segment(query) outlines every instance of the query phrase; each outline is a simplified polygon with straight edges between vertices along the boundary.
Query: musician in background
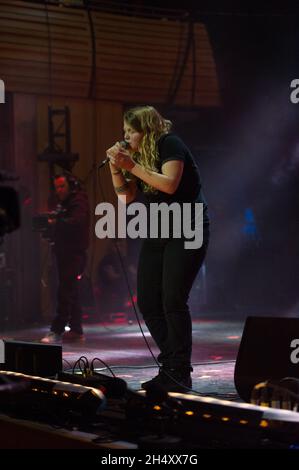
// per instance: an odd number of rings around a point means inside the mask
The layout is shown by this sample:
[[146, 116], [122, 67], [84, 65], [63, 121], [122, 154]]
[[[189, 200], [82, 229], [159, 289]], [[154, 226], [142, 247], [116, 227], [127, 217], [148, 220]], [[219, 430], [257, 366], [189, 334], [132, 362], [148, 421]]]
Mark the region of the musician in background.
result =
[[[56, 315], [51, 325], [50, 331], [45, 337], [41, 339], [41, 343], [56, 343], [62, 341], [84, 341], [82, 322], [82, 312], [79, 298], [78, 279], [84, 270], [86, 259], [86, 253], [89, 243], [89, 223], [90, 213], [88, 200], [86, 192], [82, 188], [78, 180], [69, 174], [62, 174], [54, 177], [54, 187], [59, 209], [56, 211], [59, 215], [48, 220], [49, 224], [54, 228], [54, 251], [56, 259], [58, 275], [58, 282]], [[65, 326], [69, 324], [71, 330], [65, 333]]]

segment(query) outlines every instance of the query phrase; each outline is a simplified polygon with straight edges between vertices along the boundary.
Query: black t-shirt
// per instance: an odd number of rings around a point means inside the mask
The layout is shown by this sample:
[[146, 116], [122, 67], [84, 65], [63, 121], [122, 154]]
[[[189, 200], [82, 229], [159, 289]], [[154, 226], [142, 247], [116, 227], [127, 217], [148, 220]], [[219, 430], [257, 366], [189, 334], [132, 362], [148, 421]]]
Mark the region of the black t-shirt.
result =
[[[144, 192], [145, 196], [148, 203], [157, 203], [166, 202], [168, 205], [174, 202], [183, 203], [203, 203], [203, 219], [204, 225], [209, 224], [208, 208], [202, 191], [202, 187], [200, 175], [197, 165], [191, 152], [181, 139], [177, 135], [171, 134], [164, 134], [159, 140], [157, 145], [158, 145], [159, 156], [158, 167], [159, 172], [162, 173], [162, 167], [165, 162], [173, 160], [180, 160], [184, 162], [184, 166], [181, 180], [177, 189], [172, 195], [161, 191], [151, 192]], [[137, 182], [137, 187], [142, 191], [142, 185], [140, 179]]]

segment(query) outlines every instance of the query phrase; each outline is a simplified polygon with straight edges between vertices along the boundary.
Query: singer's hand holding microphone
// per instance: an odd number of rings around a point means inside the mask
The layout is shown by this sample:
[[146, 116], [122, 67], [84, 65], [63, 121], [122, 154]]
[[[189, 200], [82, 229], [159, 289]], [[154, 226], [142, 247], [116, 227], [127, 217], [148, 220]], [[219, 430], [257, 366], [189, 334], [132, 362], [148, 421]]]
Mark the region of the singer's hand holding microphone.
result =
[[124, 169], [130, 171], [136, 165], [130, 154], [129, 149], [128, 151], [129, 145], [127, 142], [123, 141], [124, 142], [118, 142], [113, 146], [106, 151], [107, 159], [109, 160], [109, 164], [113, 166], [115, 170], [116, 169]]

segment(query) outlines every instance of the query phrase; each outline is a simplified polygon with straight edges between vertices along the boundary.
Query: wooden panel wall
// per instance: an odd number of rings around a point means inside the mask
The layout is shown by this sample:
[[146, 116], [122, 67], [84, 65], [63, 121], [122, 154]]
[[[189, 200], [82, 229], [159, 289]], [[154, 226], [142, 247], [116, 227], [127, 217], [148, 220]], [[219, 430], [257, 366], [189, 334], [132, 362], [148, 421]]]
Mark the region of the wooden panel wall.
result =
[[0, 71], [8, 90], [38, 94], [54, 94], [86, 97], [88, 92], [91, 68], [91, 45], [89, 28], [85, 12], [56, 7], [46, 7], [42, 5], [35, 5], [31, 3], [10, 1], [1, 1], [0, 6], [0, 39], [1, 43], [0, 56]]
[[[5, 80], [7, 90], [23, 92], [88, 98], [93, 77], [95, 81], [95, 97], [104, 100], [132, 103], [168, 103], [172, 96], [174, 104], [190, 106], [219, 106], [218, 82], [212, 50], [205, 26], [195, 22], [193, 40], [194, 50], [188, 49], [189, 27], [187, 22], [141, 18], [92, 11], [91, 15], [95, 36], [95, 51], [93, 50], [90, 25], [86, 11], [67, 7], [44, 6], [32, 3], [2, 0], [0, 4], [0, 77]], [[177, 83], [180, 83], [174, 98], [172, 95]], [[95, 68], [93, 68], [93, 52], [95, 52]]]
[[19, 181], [13, 185], [17, 191], [19, 196], [21, 212], [21, 228], [5, 236], [4, 249], [6, 255], [7, 268], [12, 272], [14, 299], [11, 307], [10, 324], [14, 326], [23, 326], [35, 320], [39, 313], [39, 298], [35, 293], [39, 291], [40, 280], [39, 237], [32, 230], [32, 218], [37, 209], [38, 194], [37, 187], [36, 141], [36, 97], [17, 93], [2, 106], [11, 106], [11, 144], [13, 151], [9, 153], [10, 161], [5, 163], [5, 158], [3, 162], [4, 168], [14, 171], [19, 177]]
[[[122, 118], [123, 109], [121, 105], [116, 103], [68, 98], [56, 98], [51, 103], [54, 108], [68, 106], [70, 110], [71, 122], [71, 134], [72, 138], [71, 151], [79, 154], [79, 159], [72, 172], [86, 183], [91, 212], [90, 239], [90, 245], [87, 272], [95, 284], [97, 280], [96, 275], [98, 264], [106, 252], [111, 241], [107, 239], [101, 240], [96, 238], [94, 230], [97, 219], [94, 214], [96, 205], [104, 201], [117, 204], [116, 198], [111, 181], [110, 171], [107, 165], [99, 171], [91, 171], [94, 165], [99, 163], [106, 158], [105, 150], [122, 137], [122, 129], [123, 125]], [[37, 102], [37, 146], [36, 153], [40, 153], [48, 146], [48, 133], [47, 122], [49, 101], [47, 97], [38, 97]], [[47, 210], [47, 203], [49, 192], [49, 175], [47, 162], [36, 163], [38, 174], [38, 208], [40, 212]], [[42, 306], [46, 316], [52, 313], [48, 308], [51, 304], [53, 293], [50, 289], [50, 284], [46, 271], [44, 273], [46, 284], [42, 289]], [[41, 257], [44, 261], [47, 257], [48, 245], [46, 241], [41, 241]], [[101, 188], [99, 184], [100, 178]]]
[[[7, 96], [7, 102], [1, 106], [1, 110], [10, 109], [11, 118], [4, 121], [9, 124], [10, 142], [2, 146], [0, 168], [16, 172], [21, 179], [15, 186], [20, 195], [22, 218], [21, 228], [6, 237], [4, 247], [6, 253], [8, 267], [14, 274], [14, 298], [15, 304], [11, 306], [12, 312], [9, 321], [10, 325], [23, 326], [44, 317], [51, 321], [56, 294], [51, 283], [51, 256], [48, 242], [32, 231], [32, 217], [38, 213], [46, 211], [49, 192], [49, 181], [48, 164], [38, 161], [37, 156], [48, 146], [48, 127], [47, 122], [49, 101], [47, 97], [16, 93]], [[91, 241], [87, 272], [96, 285], [97, 265], [106, 252], [111, 241], [97, 239], [94, 232], [95, 223], [97, 219], [94, 214], [96, 205], [101, 202], [106, 201], [116, 204], [116, 198], [112, 187], [110, 172], [107, 165], [98, 172], [90, 172], [94, 164], [105, 160], [105, 150], [122, 136], [122, 115], [123, 109], [121, 104], [91, 100], [55, 98], [51, 103], [53, 107], [69, 106], [71, 118], [72, 151], [78, 153], [80, 158], [72, 172], [84, 181], [89, 174], [86, 184], [90, 203], [91, 214], [90, 237]], [[5, 125], [0, 134], [0, 141], [6, 142]], [[103, 191], [101, 191], [98, 182], [99, 175]], [[35, 294], [40, 291], [40, 296]]]

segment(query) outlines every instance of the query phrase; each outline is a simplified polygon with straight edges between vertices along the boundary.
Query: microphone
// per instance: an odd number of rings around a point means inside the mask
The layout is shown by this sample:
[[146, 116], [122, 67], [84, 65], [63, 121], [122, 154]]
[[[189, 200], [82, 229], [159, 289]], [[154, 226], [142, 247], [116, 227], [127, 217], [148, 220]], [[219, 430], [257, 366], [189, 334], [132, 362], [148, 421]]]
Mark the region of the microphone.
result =
[[[124, 141], [120, 141], [119, 143], [122, 148], [124, 149], [128, 149], [130, 146], [130, 144], [128, 142]], [[102, 168], [105, 164], [109, 162], [110, 158], [108, 156], [106, 159], [101, 162], [98, 166], [98, 169]]]

